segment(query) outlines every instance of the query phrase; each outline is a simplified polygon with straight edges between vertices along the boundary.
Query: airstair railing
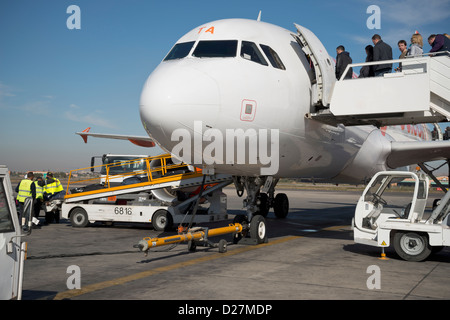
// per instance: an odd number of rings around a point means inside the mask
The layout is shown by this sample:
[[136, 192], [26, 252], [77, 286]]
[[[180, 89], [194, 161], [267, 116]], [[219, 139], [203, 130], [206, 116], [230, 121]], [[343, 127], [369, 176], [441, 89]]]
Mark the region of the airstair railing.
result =
[[[446, 55], [450, 57], [450, 51], [443, 51], [441, 52], [425, 53], [421, 55], [412, 56], [408, 56], [403, 59], [397, 59], [380, 61], [376, 61], [359, 63], [349, 64], [344, 71], [341, 77], [338, 81], [343, 81], [350, 68], [379, 65], [381, 64], [385, 64], [404, 63], [411, 64], [411, 62], [416, 62], [424, 64], [428, 62], [431, 57], [437, 56]], [[347, 79], [345, 81], [359, 79], [357, 78], [353, 78], [351, 79]], [[423, 71], [425, 72], [429, 69], [427, 68]], [[413, 71], [407, 73], [409, 74], [415, 71]], [[395, 72], [391, 73], [395, 75]]]

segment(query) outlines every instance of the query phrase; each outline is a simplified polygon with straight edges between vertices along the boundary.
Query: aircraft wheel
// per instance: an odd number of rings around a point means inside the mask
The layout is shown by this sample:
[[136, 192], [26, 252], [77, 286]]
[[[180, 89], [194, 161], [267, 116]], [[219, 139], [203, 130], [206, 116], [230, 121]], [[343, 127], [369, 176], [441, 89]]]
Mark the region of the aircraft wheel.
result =
[[409, 261], [420, 261], [424, 260], [431, 254], [432, 250], [427, 237], [428, 236], [413, 232], [396, 232], [394, 236], [394, 248], [397, 254], [403, 259]]
[[170, 213], [166, 210], [157, 210], [153, 215], [152, 220], [152, 224], [153, 228], [157, 231], [169, 231], [172, 227], [173, 223], [173, 219]]
[[80, 227], [85, 227], [89, 224], [88, 215], [85, 209], [81, 208], [82, 207], [78, 207], [73, 209], [70, 215], [70, 221], [72, 226], [82, 228]]
[[255, 239], [257, 240], [257, 244], [264, 243], [266, 240], [266, 223], [264, 217], [260, 215], [254, 215], [250, 223], [250, 238]]
[[274, 201], [274, 212], [277, 218], [284, 218], [288, 215], [289, 209], [289, 201], [287, 195], [283, 193], [278, 193], [275, 198]]

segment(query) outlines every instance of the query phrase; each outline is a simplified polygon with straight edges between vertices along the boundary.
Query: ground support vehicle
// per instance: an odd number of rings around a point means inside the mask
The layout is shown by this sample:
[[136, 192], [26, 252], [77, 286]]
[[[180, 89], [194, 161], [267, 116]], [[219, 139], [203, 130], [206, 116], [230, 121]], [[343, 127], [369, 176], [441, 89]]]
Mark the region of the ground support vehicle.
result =
[[[158, 199], [150, 191], [98, 198], [90, 201], [72, 202], [63, 202], [61, 206], [62, 217], [70, 220], [72, 226], [77, 227], [86, 227], [89, 223], [100, 222], [110, 223], [119, 222], [151, 223], [154, 229], [159, 231], [171, 229], [174, 224], [187, 224], [191, 221], [192, 213], [192, 206], [199, 196], [194, 196], [182, 201], [177, 201], [169, 204]], [[227, 196], [222, 192], [222, 188], [228, 184], [233, 183], [231, 179], [220, 182], [215, 186], [211, 187], [204, 191], [202, 196], [205, 201], [198, 209], [193, 222], [198, 223], [216, 221], [220, 221], [228, 219], [227, 210]]]
[[[402, 259], [410, 261], [421, 261], [427, 259], [431, 253], [439, 251], [444, 247], [450, 245], [450, 234], [449, 209], [450, 192], [446, 193], [444, 197], [437, 203], [432, 212], [426, 212], [426, 207], [429, 191], [429, 179], [424, 173], [420, 172], [383, 171], [376, 174], [365, 189], [357, 204], [353, 221], [354, 242], [384, 248], [393, 245], [396, 252]], [[411, 181], [414, 187], [405, 201], [406, 194], [396, 198], [390, 194], [389, 189], [391, 185], [407, 180]]]
[[[169, 154], [141, 159], [134, 159], [105, 165], [105, 175], [101, 177], [103, 184], [93, 178], [85, 180], [76, 181], [77, 185], [84, 182], [91, 182], [87, 186], [71, 188], [71, 178], [77, 170], [71, 171], [67, 188], [69, 192], [60, 205], [62, 218], [69, 219], [74, 227], [83, 227], [92, 222], [99, 221], [108, 223], [125, 222], [151, 223], [156, 230], [168, 230], [175, 224], [184, 224], [228, 220], [226, 195], [221, 190], [227, 185], [233, 183], [232, 176], [223, 174], [204, 175], [200, 172], [191, 170], [183, 163], [174, 164]], [[118, 174], [112, 169], [116, 166], [133, 166], [129, 162], [145, 163], [141, 170]], [[121, 183], [110, 182], [120, 178]], [[196, 209], [192, 215], [194, 204]], [[57, 208], [60, 204], [55, 204]]]
[[24, 203], [24, 212], [23, 216], [27, 222], [23, 227], [20, 223], [13, 196], [9, 172], [6, 166], [0, 165], [0, 300], [13, 299], [21, 300], [24, 265], [24, 261], [26, 257], [27, 242], [23, 242], [23, 237], [31, 233], [32, 222], [31, 218], [33, 210], [32, 209], [33, 202], [31, 198], [27, 198]]

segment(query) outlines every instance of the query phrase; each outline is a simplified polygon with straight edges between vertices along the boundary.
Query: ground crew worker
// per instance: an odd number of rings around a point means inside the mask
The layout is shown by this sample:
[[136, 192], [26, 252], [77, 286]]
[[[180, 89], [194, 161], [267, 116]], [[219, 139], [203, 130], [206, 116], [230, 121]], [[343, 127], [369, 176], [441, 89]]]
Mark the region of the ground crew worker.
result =
[[39, 218], [40, 211], [42, 208], [42, 204], [44, 200], [44, 189], [45, 183], [41, 176], [40, 176], [35, 179], [38, 179], [34, 182], [36, 190], [36, 198], [34, 204], [34, 215], [33, 222], [37, 225], [39, 222], [38, 218]]
[[[62, 197], [64, 194], [64, 190], [59, 179], [53, 177], [53, 173], [49, 172], [48, 171], [47, 176], [44, 188], [44, 196], [47, 201], [49, 201]], [[49, 223], [53, 221], [53, 218], [57, 224], [58, 222], [59, 224], [60, 215], [59, 210], [55, 211], [57, 212], [46, 212], [46, 222]]]
[[22, 221], [22, 225], [25, 227], [26, 223], [25, 218], [24, 207], [24, 203], [26, 198], [33, 198], [32, 204], [36, 196], [36, 188], [33, 182], [34, 175], [33, 172], [28, 172], [25, 179], [22, 180], [17, 186], [15, 190], [18, 194], [17, 193], [18, 209], [19, 221]]
[[44, 189], [45, 194], [46, 192], [47, 200], [51, 200], [55, 198], [60, 195], [60, 193], [64, 190], [61, 183], [58, 179], [53, 177], [53, 173], [49, 172], [48, 171]]

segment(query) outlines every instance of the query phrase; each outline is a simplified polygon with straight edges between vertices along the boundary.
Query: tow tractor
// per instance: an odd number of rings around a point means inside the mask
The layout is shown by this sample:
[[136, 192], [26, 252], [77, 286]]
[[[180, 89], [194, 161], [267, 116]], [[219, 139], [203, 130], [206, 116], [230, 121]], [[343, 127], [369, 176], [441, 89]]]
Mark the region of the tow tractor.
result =
[[[354, 242], [382, 248], [382, 255], [385, 256], [384, 249], [392, 244], [397, 254], [403, 259], [409, 261], [422, 261], [428, 258], [431, 253], [437, 252], [450, 244], [450, 232], [449, 209], [450, 192], [446, 192], [445, 196], [438, 202], [434, 202], [435, 206], [431, 212], [425, 210], [428, 198], [430, 184], [428, 176], [421, 172], [382, 171], [376, 174], [365, 189], [357, 204], [352, 225], [354, 233]], [[409, 188], [410, 193], [407, 201], [403, 195], [399, 197], [389, 191], [391, 186], [399, 183], [412, 185], [413, 189]]]

